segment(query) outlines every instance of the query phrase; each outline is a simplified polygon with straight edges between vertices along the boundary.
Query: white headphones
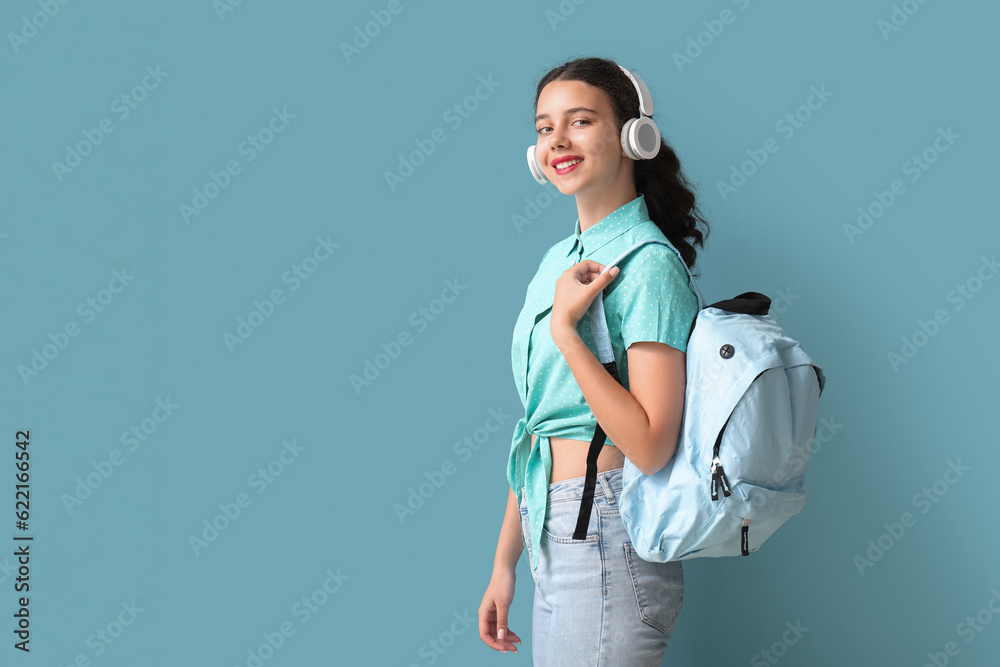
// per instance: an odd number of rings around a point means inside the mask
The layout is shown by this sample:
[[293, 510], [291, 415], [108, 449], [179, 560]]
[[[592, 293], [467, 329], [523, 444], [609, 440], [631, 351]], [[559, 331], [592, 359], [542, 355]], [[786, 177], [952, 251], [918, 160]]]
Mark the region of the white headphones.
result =
[[[626, 155], [633, 160], [652, 159], [657, 155], [660, 148], [661, 138], [657, 125], [650, 117], [653, 112], [653, 103], [648, 88], [637, 74], [619, 65], [620, 69], [627, 75], [635, 87], [638, 94], [640, 106], [640, 116], [626, 121], [622, 128], [620, 139], [622, 148]], [[545, 184], [549, 182], [536, 156], [536, 144], [529, 147], [527, 151], [527, 159], [530, 171], [539, 184]]]

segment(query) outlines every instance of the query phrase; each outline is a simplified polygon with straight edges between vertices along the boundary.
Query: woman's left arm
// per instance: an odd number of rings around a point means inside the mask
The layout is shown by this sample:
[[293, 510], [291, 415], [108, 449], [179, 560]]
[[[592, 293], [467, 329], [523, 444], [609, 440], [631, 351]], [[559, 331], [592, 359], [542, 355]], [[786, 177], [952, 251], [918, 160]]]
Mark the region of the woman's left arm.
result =
[[635, 342], [626, 350], [631, 393], [612, 377], [580, 338], [576, 326], [592, 301], [617, 275], [615, 269], [599, 276], [604, 266], [585, 259], [563, 273], [556, 283], [550, 326], [553, 341], [563, 355], [588, 405], [607, 436], [640, 471], [648, 475], [654, 474], [666, 466], [676, 450], [683, 413], [686, 382], [686, 354], [664, 343], [649, 341]]
[[684, 392], [686, 384], [686, 354], [664, 343], [648, 341], [634, 343], [627, 349], [630, 392], [613, 378], [584, 343], [574, 327], [553, 336], [596, 419], [615, 446], [644, 474], [651, 475], [662, 469], [673, 456], [679, 437], [684, 404]]

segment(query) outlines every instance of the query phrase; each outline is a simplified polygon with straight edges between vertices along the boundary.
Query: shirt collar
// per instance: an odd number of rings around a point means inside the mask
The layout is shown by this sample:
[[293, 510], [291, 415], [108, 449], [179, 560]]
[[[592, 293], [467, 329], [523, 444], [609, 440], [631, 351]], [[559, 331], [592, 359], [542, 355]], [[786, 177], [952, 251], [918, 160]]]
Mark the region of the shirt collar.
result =
[[573, 242], [567, 255], [573, 254], [582, 245], [585, 254], [589, 255], [612, 240], [636, 226], [649, 220], [648, 211], [643, 194], [638, 194], [636, 198], [623, 205], [581, 233], [579, 217], [576, 219]]

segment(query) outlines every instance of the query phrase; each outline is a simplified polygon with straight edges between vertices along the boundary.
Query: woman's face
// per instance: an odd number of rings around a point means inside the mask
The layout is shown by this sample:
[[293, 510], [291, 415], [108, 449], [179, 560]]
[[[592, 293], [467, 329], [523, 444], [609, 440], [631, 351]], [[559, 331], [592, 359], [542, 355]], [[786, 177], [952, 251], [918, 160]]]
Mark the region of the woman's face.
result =
[[[536, 156], [546, 176], [564, 194], [573, 196], [592, 189], [596, 192], [612, 187], [624, 177], [632, 179], [631, 170], [626, 174], [621, 173], [622, 168], [629, 169], [629, 159], [621, 149], [619, 132], [610, 102], [603, 91], [584, 82], [572, 80], [557, 80], [546, 85], [539, 96], [535, 124], [537, 133]], [[574, 157], [580, 160], [578, 164], [567, 167], [567, 157]]]

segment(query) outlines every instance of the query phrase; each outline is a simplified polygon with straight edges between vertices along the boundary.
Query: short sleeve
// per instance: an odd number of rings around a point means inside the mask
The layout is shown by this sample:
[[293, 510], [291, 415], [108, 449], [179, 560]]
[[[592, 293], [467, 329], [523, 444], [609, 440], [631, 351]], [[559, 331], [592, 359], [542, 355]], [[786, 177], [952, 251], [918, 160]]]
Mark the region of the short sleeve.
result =
[[626, 351], [633, 342], [647, 341], [662, 342], [685, 353], [692, 325], [698, 313], [698, 300], [689, 283], [689, 278], [680, 258], [670, 249], [660, 244], [645, 245], [620, 264], [619, 283], [606, 298], [606, 302], [618, 315], [623, 345]]

